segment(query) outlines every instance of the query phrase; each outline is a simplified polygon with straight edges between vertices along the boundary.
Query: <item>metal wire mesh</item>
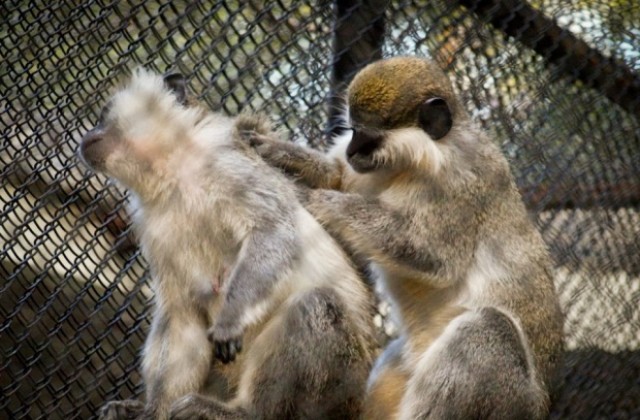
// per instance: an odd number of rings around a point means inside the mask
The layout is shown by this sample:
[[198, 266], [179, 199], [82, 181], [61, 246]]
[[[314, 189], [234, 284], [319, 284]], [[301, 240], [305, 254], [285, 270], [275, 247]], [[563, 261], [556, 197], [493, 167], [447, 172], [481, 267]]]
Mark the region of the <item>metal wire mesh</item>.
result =
[[[360, 4], [356, 1], [340, 2], [345, 12], [337, 18], [330, 2], [280, 1], [144, 1], [138, 2], [13, 0], [0, 4], [0, 204], [0, 314], [0, 410], [6, 418], [90, 418], [106, 400], [139, 396], [143, 390], [138, 370], [139, 352], [147, 327], [151, 294], [146, 263], [135, 246], [123, 206], [127, 198], [119, 187], [80, 166], [75, 154], [80, 134], [90, 128], [111, 89], [138, 64], [160, 71], [177, 70], [189, 77], [191, 90], [213, 109], [233, 114], [245, 109], [265, 111], [291, 137], [322, 146], [329, 130], [327, 104], [338, 92], [331, 72], [339, 57], [334, 54], [334, 24], [351, 25]], [[567, 388], [554, 408], [554, 417], [640, 417], [640, 103], [632, 96], [640, 67], [640, 5], [633, 0], [608, 1], [441, 1], [392, 1], [382, 12], [387, 31], [380, 43], [383, 55], [414, 54], [436, 58], [446, 69], [475, 119], [493, 134], [509, 158], [525, 198], [556, 260], [556, 283], [567, 318]], [[629, 85], [599, 80], [612, 61], [602, 61], [593, 51], [615, 62], [614, 76], [633, 77]], [[590, 50], [570, 41], [581, 39]], [[555, 21], [562, 32], [544, 23]]]

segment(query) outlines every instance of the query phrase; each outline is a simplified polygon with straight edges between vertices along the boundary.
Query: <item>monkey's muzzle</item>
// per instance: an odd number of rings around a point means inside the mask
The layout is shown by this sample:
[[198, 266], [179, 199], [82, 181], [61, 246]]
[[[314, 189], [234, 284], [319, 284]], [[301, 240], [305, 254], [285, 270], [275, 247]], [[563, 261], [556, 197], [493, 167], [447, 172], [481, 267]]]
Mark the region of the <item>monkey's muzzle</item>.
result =
[[105, 133], [103, 129], [99, 128], [94, 128], [88, 132], [82, 137], [80, 145], [80, 155], [86, 164], [95, 169], [99, 169], [104, 161], [107, 154], [107, 146], [104, 141], [105, 137]]
[[384, 135], [378, 132], [356, 129], [354, 127], [352, 138], [347, 148], [346, 153], [348, 161], [355, 170], [359, 172], [366, 172], [375, 169], [375, 163], [372, 157], [373, 153], [381, 146], [384, 141]]
[[382, 144], [384, 137], [381, 133], [369, 132], [361, 130], [353, 129], [353, 136], [349, 144], [346, 152], [348, 158], [351, 158], [357, 154], [364, 156], [370, 156]]

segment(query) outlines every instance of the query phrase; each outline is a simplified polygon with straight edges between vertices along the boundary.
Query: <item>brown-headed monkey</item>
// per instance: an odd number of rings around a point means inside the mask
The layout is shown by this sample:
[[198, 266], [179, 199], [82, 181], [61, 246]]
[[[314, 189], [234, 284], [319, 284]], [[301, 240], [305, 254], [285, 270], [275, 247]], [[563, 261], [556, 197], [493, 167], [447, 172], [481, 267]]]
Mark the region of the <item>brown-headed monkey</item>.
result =
[[562, 317], [554, 288], [551, 263], [544, 242], [527, 214], [508, 164], [498, 147], [470, 120], [444, 72], [428, 59], [397, 57], [372, 63], [357, 74], [347, 91], [349, 133], [338, 138], [327, 155], [257, 133], [249, 141], [265, 160], [312, 188], [304, 206], [344, 245], [368, 257], [382, 272], [385, 285], [402, 322], [402, 335], [388, 346], [376, 363], [368, 383], [367, 419], [455, 419], [482, 418], [505, 419], [543, 418], [548, 414], [550, 398], [557, 385], [556, 374], [563, 350]]

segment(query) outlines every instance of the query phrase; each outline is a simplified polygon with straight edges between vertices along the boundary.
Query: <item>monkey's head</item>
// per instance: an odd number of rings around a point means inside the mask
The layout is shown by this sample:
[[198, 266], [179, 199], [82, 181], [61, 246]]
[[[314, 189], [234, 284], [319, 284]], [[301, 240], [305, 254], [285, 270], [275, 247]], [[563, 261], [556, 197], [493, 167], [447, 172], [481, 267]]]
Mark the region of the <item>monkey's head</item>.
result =
[[79, 153], [82, 160], [95, 171], [104, 173], [120, 181], [125, 185], [136, 190], [148, 180], [160, 175], [171, 155], [185, 145], [190, 131], [200, 117], [200, 109], [186, 106], [186, 82], [180, 74], [173, 74], [163, 77], [140, 69], [135, 72], [127, 85], [112, 96], [100, 115], [97, 125], [82, 137]]
[[412, 57], [397, 57], [375, 62], [362, 69], [355, 77], [348, 89], [349, 118], [353, 134], [346, 151], [348, 163], [358, 172], [363, 173], [386, 169], [401, 170], [416, 166], [423, 169], [438, 170], [446, 153], [446, 147], [452, 137], [452, 130], [467, 117], [456, 97], [449, 79], [436, 64], [424, 59]]

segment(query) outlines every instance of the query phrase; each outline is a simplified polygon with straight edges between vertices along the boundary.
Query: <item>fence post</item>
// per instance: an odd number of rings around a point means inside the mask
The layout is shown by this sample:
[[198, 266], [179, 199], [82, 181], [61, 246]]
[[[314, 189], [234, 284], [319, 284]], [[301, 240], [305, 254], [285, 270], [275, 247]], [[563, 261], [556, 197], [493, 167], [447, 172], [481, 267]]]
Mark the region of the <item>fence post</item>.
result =
[[385, 29], [385, 16], [388, 0], [334, 0], [334, 7], [335, 18], [331, 85], [329, 103], [329, 119], [327, 131], [330, 136], [339, 134], [345, 130], [340, 123], [340, 116], [345, 106], [344, 90], [355, 73], [371, 61], [381, 58]]

